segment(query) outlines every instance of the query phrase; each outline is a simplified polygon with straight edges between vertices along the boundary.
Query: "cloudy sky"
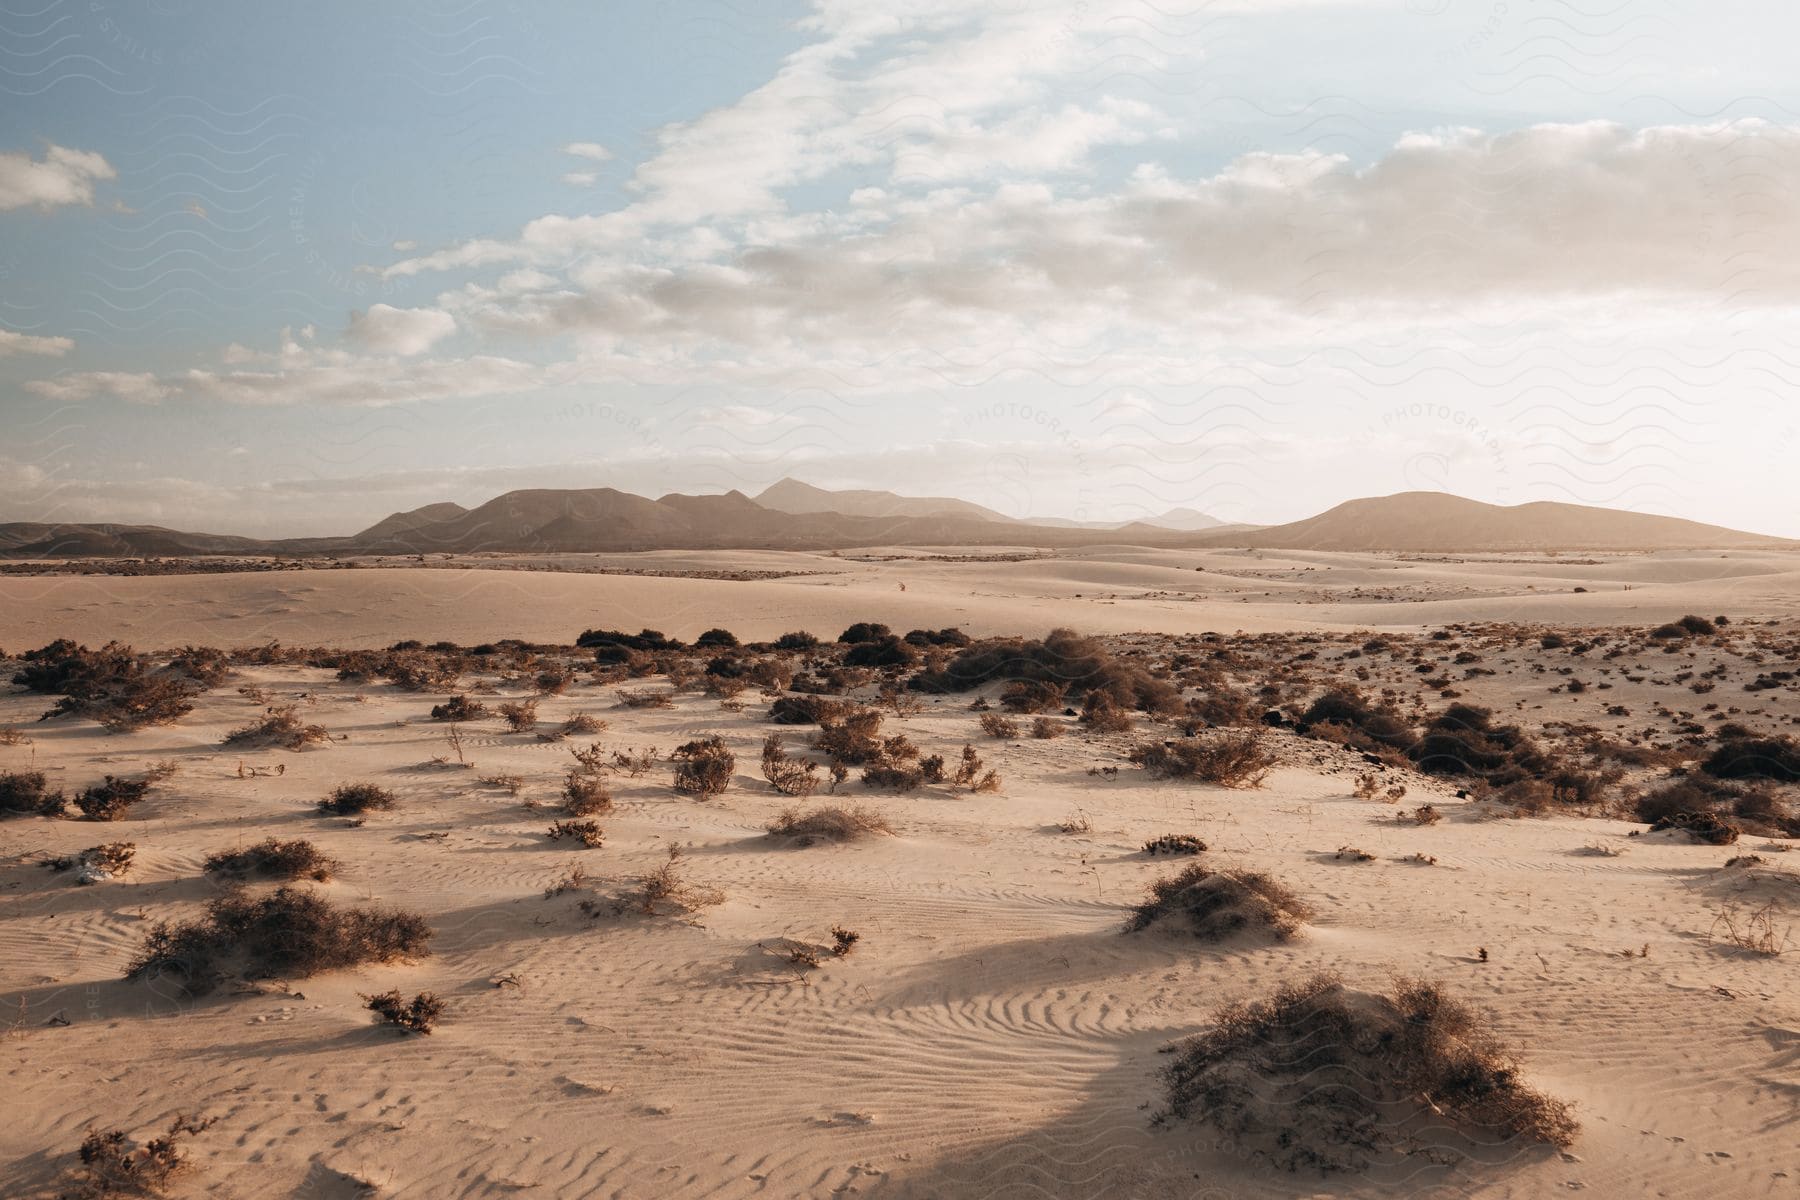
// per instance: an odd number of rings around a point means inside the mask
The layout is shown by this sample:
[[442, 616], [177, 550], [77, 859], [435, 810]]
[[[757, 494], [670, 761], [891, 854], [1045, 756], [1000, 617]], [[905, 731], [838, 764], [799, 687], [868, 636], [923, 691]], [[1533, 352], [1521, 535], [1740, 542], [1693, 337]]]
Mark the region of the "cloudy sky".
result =
[[644, 493], [756, 490], [788, 474], [819, 484], [958, 494], [1013, 514], [1126, 520], [1186, 505], [1232, 520], [1293, 520], [1354, 496], [1437, 488], [1505, 504], [1544, 499], [1611, 505], [1800, 536], [1800, 80], [1791, 69], [1800, 16], [1774, 0], [1211, 0], [840, 0], [619, 4], [449, 0], [421, 3], [0, 0], [0, 520], [125, 520], [252, 534], [336, 534], [433, 500], [476, 503], [515, 486], [613, 486]]

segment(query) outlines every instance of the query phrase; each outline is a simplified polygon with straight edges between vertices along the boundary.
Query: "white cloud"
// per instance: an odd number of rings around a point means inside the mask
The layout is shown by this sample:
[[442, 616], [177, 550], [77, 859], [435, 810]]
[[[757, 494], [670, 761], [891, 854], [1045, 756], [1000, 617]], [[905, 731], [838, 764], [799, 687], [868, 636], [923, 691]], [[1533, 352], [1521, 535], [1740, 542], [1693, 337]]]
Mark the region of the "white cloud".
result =
[[74, 373], [47, 380], [29, 381], [23, 385], [26, 391], [58, 401], [78, 401], [104, 397], [140, 404], [151, 404], [159, 402], [172, 394], [173, 389], [158, 380], [154, 374], [94, 371]]
[[365, 312], [353, 312], [346, 335], [348, 340], [372, 352], [410, 356], [423, 353], [438, 341], [456, 331], [456, 321], [450, 314], [432, 309], [405, 309], [376, 303]]
[[588, 141], [570, 142], [563, 147], [564, 153], [574, 156], [600, 162], [609, 161], [614, 157], [611, 151], [599, 143]]
[[74, 347], [74, 341], [68, 337], [28, 335], [0, 328], [0, 358], [16, 355], [34, 355], [54, 357], [61, 357]]
[[0, 153], [0, 212], [31, 206], [46, 210], [65, 205], [92, 205], [94, 198], [94, 187], [97, 182], [116, 178], [115, 169], [98, 153], [71, 149], [49, 144], [42, 160], [34, 160], [28, 152]]
[[599, 178], [598, 173], [585, 171], [566, 172], [561, 178], [563, 182], [575, 186], [592, 186]]

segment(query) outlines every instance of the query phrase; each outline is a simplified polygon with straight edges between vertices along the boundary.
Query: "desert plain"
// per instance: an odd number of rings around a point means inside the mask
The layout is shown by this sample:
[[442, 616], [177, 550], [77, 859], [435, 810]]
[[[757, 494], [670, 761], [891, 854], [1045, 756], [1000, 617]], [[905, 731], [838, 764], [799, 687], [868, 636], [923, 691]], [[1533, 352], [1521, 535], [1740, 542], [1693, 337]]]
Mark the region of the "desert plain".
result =
[[[1779, 1196], [1800, 1194], [1800, 865], [1791, 762], [1714, 783], [1714, 824], [1651, 826], [1639, 800], [1699, 774], [1732, 744], [1781, 745], [1800, 722], [1800, 557], [1786, 550], [1420, 555], [1105, 547], [1051, 553], [899, 547], [878, 551], [486, 556], [211, 574], [0, 576], [0, 646], [8, 679], [50, 642], [125, 643], [160, 677], [186, 647], [208, 646], [179, 716], [115, 733], [92, 704], [40, 722], [59, 694], [10, 685], [0, 697], [0, 774], [38, 774], [73, 800], [112, 777], [152, 780], [113, 820], [19, 814], [0, 821], [0, 1028], [5, 1032], [0, 1194], [98, 1194], [77, 1150], [92, 1130], [119, 1130], [139, 1146], [183, 1114], [196, 1119], [172, 1196], [870, 1196], [874, 1197]], [[1549, 1140], [1470, 1126], [1441, 1095], [1381, 1094], [1369, 1138], [1171, 1114], [1167, 1069], [1228, 1003], [1259, 1000], [1322, 971], [1361, 997], [1421, 979], [1470, 1005], [1530, 1089], [1567, 1105], [1573, 1135]], [[330, 870], [286, 885], [342, 909], [403, 910], [430, 927], [422, 948], [309, 973], [222, 963], [210, 978], [142, 953], [158, 923], [196, 922], [221, 896], [268, 896], [280, 883], [208, 870], [207, 861], [269, 840], [310, 842]], [[1253, 920], [1205, 937], [1176, 916], [1127, 933], [1150, 885], [1197, 863], [1226, 877], [1273, 879], [1295, 902], [1292, 929]], [[1077, 631], [1085, 665], [1050, 704], [1021, 702], [1008, 672], [936, 689], [908, 683], [1002, 637], [1037, 645], [1056, 628]], [[1479, 707], [1504, 731], [1493, 764], [1409, 753], [1456, 705]], [[906, 739], [858, 762], [786, 701], [877, 715], [879, 739]], [[1254, 744], [1254, 767], [1218, 783], [1156, 768], [1163, 747]], [[390, 991], [439, 1001], [429, 1034], [372, 1019], [365, 997]], [[785, 809], [855, 815], [843, 839], [774, 835]], [[1084, 703], [1094, 662], [1158, 703]], [[759, 767], [771, 734], [787, 758], [819, 764], [785, 795]], [[319, 801], [348, 784], [374, 784], [392, 807], [329, 814]], [[1348, 692], [1408, 728], [1404, 744], [1361, 716], [1317, 707]], [[679, 791], [684, 745], [725, 764], [711, 785]], [[837, 640], [856, 623], [888, 625], [902, 651], [857, 655], [880, 635]], [[123, 871], [89, 870], [83, 850], [130, 843]], [[284, 713], [307, 737], [232, 737]], [[1163, 834], [1204, 844], [1192, 858], [1147, 853]], [[673, 649], [607, 640], [646, 628], [683, 644]], [[579, 775], [607, 797], [574, 812], [569, 788]], [[553, 825], [591, 819], [593, 846]]]

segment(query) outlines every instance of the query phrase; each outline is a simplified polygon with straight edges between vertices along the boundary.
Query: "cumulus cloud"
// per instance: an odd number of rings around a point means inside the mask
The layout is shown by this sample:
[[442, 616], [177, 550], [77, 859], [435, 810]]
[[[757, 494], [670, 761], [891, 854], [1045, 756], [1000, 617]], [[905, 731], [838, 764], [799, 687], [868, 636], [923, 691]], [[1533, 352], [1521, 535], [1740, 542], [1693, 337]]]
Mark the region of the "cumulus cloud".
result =
[[613, 158], [612, 152], [599, 143], [588, 141], [579, 141], [566, 144], [563, 148], [564, 153], [573, 156], [600, 162], [607, 161]]
[[74, 347], [74, 342], [67, 337], [53, 336], [48, 337], [24, 334], [0, 328], [0, 358], [16, 355], [31, 355], [61, 357]]
[[423, 353], [438, 341], [456, 331], [456, 321], [450, 314], [432, 309], [406, 309], [378, 303], [366, 310], [352, 313], [346, 336], [352, 343], [372, 352], [410, 356]]
[[110, 398], [138, 404], [154, 404], [171, 395], [174, 389], [160, 381], [152, 372], [130, 373], [103, 371], [73, 373], [46, 380], [29, 381], [23, 385], [27, 391], [50, 399], [62, 401], [80, 401], [98, 398]]
[[0, 211], [31, 207], [47, 210], [66, 205], [92, 205], [96, 182], [114, 179], [117, 173], [102, 155], [51, 144], [46, 147], [43, 158], [35, 160], [29, 152], [0, 153]]
[[589, 256], [553, 285], [501, 295], [476, 289], [445, 300], [472, 322], [513, 333], [573, 334], [674, 343], [929, 345], [1034, 336], [1061, 341], [1278, 327], [1313, 328], [1332, 321], [1414, 323], [1423, 315], [1488, 307], [1543, 314], [1553, 309], [1640, 318], [1670, 304], [1739, 308], [1800, 304], [1800, 210], [1782, 200], [1800, 186], [1800, 127], [1746, 121], [1635, 130], [1609, 123], [1549, 124], [1498, 134], [1459, 129], [1408, 135], [1366, 166], [1323, 153], [1246, 155], [1211, 175], [1185, 180], [1146, 166], [1111, 191], [1071, 193], [1037, 182], [863, 196], [852, 216], [800, 223], [714, 259], [684, 262]]

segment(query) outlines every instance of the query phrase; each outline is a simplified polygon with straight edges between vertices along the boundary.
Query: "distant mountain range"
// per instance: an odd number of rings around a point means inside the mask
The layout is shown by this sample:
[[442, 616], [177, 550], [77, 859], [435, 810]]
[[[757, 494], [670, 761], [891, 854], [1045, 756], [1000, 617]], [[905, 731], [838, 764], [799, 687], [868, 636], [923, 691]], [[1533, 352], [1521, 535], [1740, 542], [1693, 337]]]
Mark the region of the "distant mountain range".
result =
[[654, 500], [609, 488], [565, 490], [531, 489], [509, 492], [471, 510], [447, 501], [392, 515], [358, 533], [344, 537], [266, 540], [116, 524], [0, 523], [0, 556], [14, 559], [255, 555], [323, 556], [738, 549], [826, 550], [885, 545], [1076, 547], [1120, 543], [1165, 548], [1260, 548], [1313, 551], [1450, 552], [1559, 549], [1638, 550], [1800, 546], [1794, 542], [1671, 518], [1559, 503], [1494, 506], [1442, 493], [1418, 492], [1351, 501], [1309, 519], [1272, 527], [1222, 525], [1207, 515], [1177, 508], [1155, 520], [1115, 526], [1016, 520], [966, 501], [871, 491], [830, 491], [788, 479], [753, 499], [736, 490], [719, 495], [669, 494]]

